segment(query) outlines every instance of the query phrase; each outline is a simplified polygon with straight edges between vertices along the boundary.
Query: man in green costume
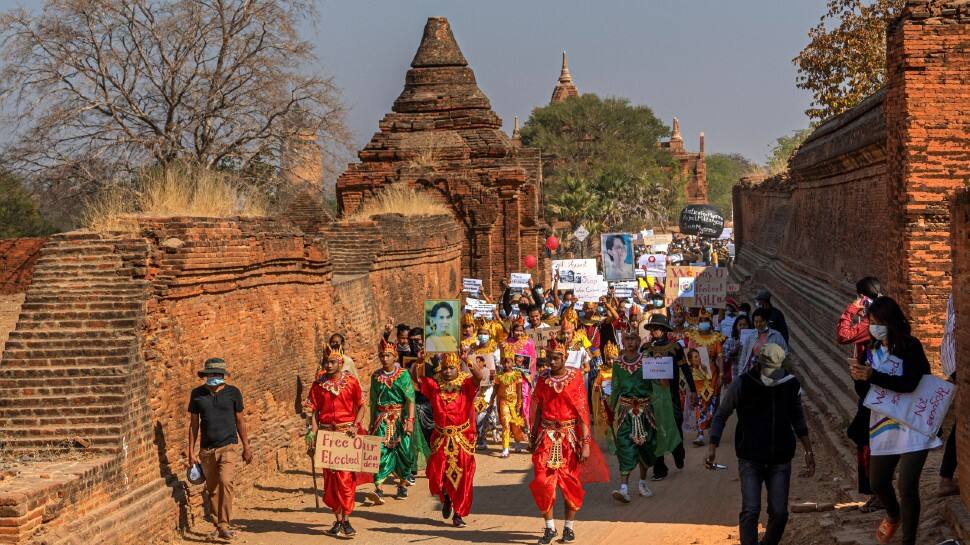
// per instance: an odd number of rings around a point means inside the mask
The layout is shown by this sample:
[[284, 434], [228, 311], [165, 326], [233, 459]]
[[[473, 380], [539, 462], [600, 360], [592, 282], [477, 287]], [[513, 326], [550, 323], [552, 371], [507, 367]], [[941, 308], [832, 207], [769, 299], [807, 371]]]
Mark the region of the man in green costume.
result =
[[410, 374], [398, 364], [396, 347], [392, 344], [382, 340], [380, 348], [380, 356], [382, 367], [372, 374], [369, 397], [370, 405], [370, 435], [382, 437], [380, 469], [374, 477], [376, 504], [383, 504], [382, 483], [393, 474], [398, 478], [397, 497], [402, 499], [407, 497], [407, 487], [412, 479], [416, 462], [416, 445], [414, 445], [415, 390]]
[[647, 469], [655, 463], [657, 457], [672, 451], [681, 442], [674, 417], [669, 388], [659, 380], [645, 380], [641, 362], [645, 354], [651, 357], [666, 357], [647, 345], [640, 349], [641, 340], [636, 329], [630, 328], [623, 333], [623, 352], [613, 365], [610, 404], [613, 420], [614, 440], [622, 482], [620, 488], [612, 493], [615, 499], [624, 503], [631, 502], [628, 486], [630, 472], [640, 466], [639, 495], [647, 498], [653, 495], [646, 483]]

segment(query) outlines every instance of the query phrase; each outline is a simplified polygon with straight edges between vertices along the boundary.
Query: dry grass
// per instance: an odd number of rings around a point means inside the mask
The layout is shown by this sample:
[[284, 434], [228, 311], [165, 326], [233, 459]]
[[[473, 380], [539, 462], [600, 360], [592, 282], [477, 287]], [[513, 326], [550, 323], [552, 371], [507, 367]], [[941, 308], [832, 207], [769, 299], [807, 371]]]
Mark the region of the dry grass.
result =
[[180, 216], [219, 217], [242, 216], [262, 216], [268, 214], [265, 202], [256, 192], [239, 187], [231, 183], [228, 174], [207, 169], [191, 163], [179, 163], [167, 167], [148, 170], [136, 182], [134, 188], [117, 188], [104, 191], [86, 206], [84, 219], [88, 228], [98, 231], [126, 231], [135, 228], [131, 217], [146, 216], [159, 217]]
[[345, 221], [357, 221], [366, 220], [378, 215], [387, 214], [399, 214], [405, 216], [426, 216], [446, 214], [450, 213], [449, 208], [444, 204], [418, 192], [404, 184], [394, 184], [388, 186], [371, 198], [365, 201], [358, 211], [351, 215], [344, 218]]

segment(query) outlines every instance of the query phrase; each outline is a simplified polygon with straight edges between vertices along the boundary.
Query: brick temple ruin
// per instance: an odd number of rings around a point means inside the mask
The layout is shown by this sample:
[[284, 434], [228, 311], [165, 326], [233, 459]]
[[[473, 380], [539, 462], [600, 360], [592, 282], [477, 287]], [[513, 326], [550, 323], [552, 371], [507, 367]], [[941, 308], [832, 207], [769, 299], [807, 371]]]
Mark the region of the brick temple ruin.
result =
[[358, 154], [360, 162], [351, 165], [337, 180], [337, 195], [342, 215], [351, 214], [383, 187], [392, 184], [404, 184], [422, 191], [430, 198], [446, 202], [465, 233], [462, 254], [462, 268], [469, 277], [482, 279], [487, 293], [500, 294], [499, 283], [513, 272], [525, 271], [524, 258], [528, 255], [536, 255], [539, 264], [532, 272], [537, 275], [548, 269], [543, 244], [549, 231], [543, 219], [540, 198], [542, 176], [539, 150], [515, 145], [503, 131], [501, 119], [492, 111], [489, 100], [477, 85], [474, 74], [459, 48], [447, 19], [433, 16], [426, 24], [423, 37], [406, 76], [404, 88], [387, 115], [379, 123], [379, 130]]

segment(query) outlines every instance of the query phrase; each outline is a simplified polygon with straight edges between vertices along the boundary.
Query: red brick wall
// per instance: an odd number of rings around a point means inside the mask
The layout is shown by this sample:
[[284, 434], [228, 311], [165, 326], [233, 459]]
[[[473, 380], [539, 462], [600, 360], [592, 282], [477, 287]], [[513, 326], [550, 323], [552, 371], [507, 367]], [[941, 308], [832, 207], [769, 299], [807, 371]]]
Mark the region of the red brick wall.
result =
[[955, 0], [908, 3], [901, 18], [889, 28], [887, 43], [886, 121], [888, 132], [888, 158], [892, 181], [890, 193], [897, 204], [893, 211], [896, 227], [893, 240], [902, 243], [898, 250], [899, 262], [893, 284], [894, 291], [908, 309], [916, 333], [934, 356], [938, 353], [947, 296], [950, 292], [949, 201], [954, 191], [970, 184], [970, 5]]
[[[136, 235], [103, 235], [79, 232], [56, 235], [43, 250], [24, 305], [27, 316], [12, 335], [0, 367], [0, 443], [27, 451], [66, 439], [89, 440], [102, 457], [80, 477], [71, 472], [75, 466], [34, 468], [51, 474], [50, 480], [7, 479], [4, 485], [16, 494], [0, 494], [0, 525], [15, 544], [43, 534], [55, 545], [74, 534], [91, 542], [140, 543], [146, 529], [158, 540], [167, 537], [178, 525], [193, 524], [201, 513], [201, 488], [183, 483], [188, 394], [201, 380], [195, 375], [205, 357], [222, 356], [230, 364], [230, 382], [243, 390], [256, 462], [241, 468], [235, 481], [242, 492], [260, 475], [286, 464], [287, 448], [299, 443], [303, 428], [299, 409], [327, 338], [334, 332], [346, 333], [350, 352], [364, 376], [374, 367], [377, 337], [389, 316], [418, 324], [424, 299], [455, 295], [460, 289], [461, 229], [452, 217], [403, 218], [382, 216], [367, 224], [312, 236], [273, 220], [175, 218], [142, 220]], [[63, 495], [71, 496], [71, 506], [61, 506]]]
[[[953, 249], [953, 286], [954, 306], [956, 314], [956, 338], [958, 381], [957, 400], [952, 409], [957, 417], [957, 427], [958, 477], [961, 483], [970, 483], [970, 404], [970, 191], [963, 190], [953, 201], [952, 211], [953, 231], [952, 239]], [[960, 488], [964, 505], [970, 508], [970, 486], [965, 485]]]
[[14, 239], [0, 239], [0, 295], [5, 295], [24, 292], [29, 284], [34, 266], [39, 255], [40, 250], [47, 238], [16, 238]]

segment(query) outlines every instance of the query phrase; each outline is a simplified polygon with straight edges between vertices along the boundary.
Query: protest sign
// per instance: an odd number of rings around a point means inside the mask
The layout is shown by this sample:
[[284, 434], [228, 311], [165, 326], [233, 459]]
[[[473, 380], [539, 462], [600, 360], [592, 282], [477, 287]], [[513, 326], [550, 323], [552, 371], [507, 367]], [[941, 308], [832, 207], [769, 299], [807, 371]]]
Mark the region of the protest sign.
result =
[[740, 293], [741, 290], [740, 283], [728, 282], [727, 287], [727, 292], [730, 294], [735, 294]]
[[915, 391], [908, 393], [900, 393], [870, 384], [869, 392], [864, 401], [864, 405], [873, 411], [899, 421], [929, 437], [936, 437], [945, 416], [953, 400], [956, 385], [932, 375], [924, 375]]
[[316, 440], [315, 454], [317, 466], [334, 470], [370, 473], [377, 473], [379, 468], [382, 437], [359, 435], [352, 437], [343, 432], [336, 431], [318, 430]]
[[662, 277], [666, 275], [666, 270], [667, 257], [665, 254], [655, 253], [641, 255], [638, 261], [638, 266], [645, 271], [647, 276]]
[[703, 237], [714, 238], [721, 236], [724, 228], [724, 218], [720, 211], [714, 206], [706, 204], [693, 204], [685, 207], [681, 212], [679, 219], [680, 233], [688, 235], [694, 235]]
[[619, 298], [629, 298], [633, 297], [633, 292], [638, 288], [638, 282], [634, 280], [635, 281], [629, 281], [613, 282], [611, 284], [614, 289], [614, 295]]
[[669, 356], [663, 357], [649, 357], [643, 356], [641, 367], [644, 380], [672, 380], [674, 377], [674, 367], [673, 358]]
[[682, 254], [677, 253], [679, 254], [671, 254], [667, 256], [668, 261], [675, 264], [683, 261], [683, 257]]
[[526, 329], [526, 334], [534, 343], [537, 348], [546, 346], [551, 338], [558, 334], [561, 328], [559, 327], [546, 327], [544, 328], [532, 328]]
[[457, 352], [460, 335], [460, 300], [425, 300], [424, 304], [425, 322], [424, 328], [425, 332], [425, 352], [432, 353]]
[[574, 294], [580, 302], [598, 302], [600, 297], [607, 295], [608, 291], [608, 282], [604, 280], [601, 275], [594, 275], [592, 278], [584, 279], [584, 282], [573, 289]]
[[478, 279], [463, 278], [463, 292], [478, 296], [481, 292], [482, 284], [482, 280]]
[[733, 228], [729, 227], [725, 227], [722, 232], [720, 236], [717, 238], [720, 240], [724, 240], [731, 239], [733, 235]]
[[527, 288], [531, 279], [531, 273], [511, 273], [511, 277], [509, 287], [516, 288]]
[[633, 246], [633, 236], [628, 233], [606, 233], [601, 235], [601, 251], [604, 275], [608, 281], [630, 280], [635, 279], [635, 268]]
[[558, 260], [552, 261], [552, 272], [553, 278], [558, 271], [559, 275], [558, 287], [563, 290], [574, 289], [578, 285], [584, 282], [584, 279], [597, 275], [597, 264], [595, 259], [570, 259], [568, 260]]
[[465, 309], [472, 311], [475, 318], [491, 318], [494, 314], [495, 304], [490, 304], [478, 299], [470, 298], [466, 299]]
[[726, 308], [727, 288], [729, 273], [727, 268], [686, 266], [677, 266], [671, 265], [666, 268], [665, 291], [665, 306], [670, 306], [677, 304], [686, 308], [699, 307]]

